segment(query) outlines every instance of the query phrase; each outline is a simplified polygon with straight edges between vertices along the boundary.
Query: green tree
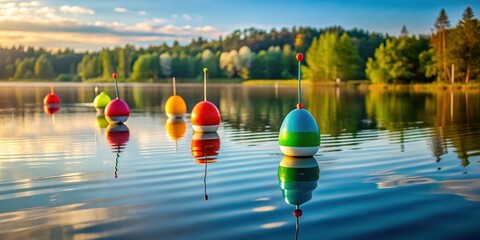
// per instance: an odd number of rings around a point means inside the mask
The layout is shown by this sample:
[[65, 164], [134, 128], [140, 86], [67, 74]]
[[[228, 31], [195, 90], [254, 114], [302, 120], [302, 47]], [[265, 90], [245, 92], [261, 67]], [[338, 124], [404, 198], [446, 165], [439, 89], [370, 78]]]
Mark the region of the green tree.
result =
[[14, 77], [15, 71], [15, 66], [13, 64], [9, 64], [5, 66], [4, 75], [4, 77], [8, 79]]
[[115, 71], [113, 61], [113, 57], [112, 52], [107, 49], [102, 49], [101, 54], [102, 73], [104, 79], [110, 79], [113, 72]]
[[138, 59], [135, 62], [133, 67], [132, 78], [135, 81], [144, 81], [149, 79], [153, 79], [151, 80], [155, 82], [158, 76], [160, 63], [159, 57], [157, 54], [153, 53], [154, 54], [144, 54], [140, 55]]
[[134, 47], [130, 45], [127, 44], [124, 48], [119, 49], [118, 54], [118, 59], [117, 72], [119, 77], [122, 78], [127, 78], [130, 76], [132, 60], [133, 56], [133, 51], [135, 51]]
[[393, 37], [387, 40], [385, 44], [382, 44], [376, 49], [374, 58], [369, 58], [367, 63], [366, 72], [367, 77], [374, 83], [402, 83], [409, 82], [415, 75], [415, 70], [413, 62], [418, 55], [413, 54], [413, 58], [411, 52], [415, 51], [410, 37], [405, 36], [398, 39]]
[[337, 66], [338, 70], [337, 77], [341, 79], [352, 79], [355, 75], [358, 70], [361, 60], [357, 50], [352, 43], [351, 39], [347, 33], [343, 33], [339, 40], [339, 44], [337, 44], [337, 49], [338, 61]]
[[100, 77], [100, 76], [102, 73], [102, 65], [100, 57], [100, 55], [96, 54], [89, 59], [87, 64], [86, 66], [85, 75], [85, 79], [95, 78]]
[[143, 81], [149, 78], [150, 76], [149, 72], [150, 70], [150, 61], [151, 55], [149, 54], [144, 54], [139, 56], [139, 57], [135, 62], [133, 66], [132, 79], [132, 80], [137, 81]]
[[160, 73], [160, 67], [161, 67], [160, 63], [160, 59], [158, 54], [157, 53], [153, 53], [151, 54], [150, 55], [150, 75], [153, 81], [157, 81], [158, 78]]
[[428, 81], [429, 83], [438, 74], [436, 64], [437, 66], [437, 61], [435, 57], [435, 53], [434, 49], [430, 48], [430, 49], [422, 51], [419, 55], [419, 67], [420, 72], [424, 74]]
[[323, 81], [328, 80], [332, 81], [337, 78], [346, 79], [352, 79], [356, 70], [360, 64], [360, 58], [357, 50], [353, 45], [349, 36], [344, 32], [340, 38], [337, 32], [329, 31], [313, 39], [312, 43], [308, 49], [305, 56], [306, 66], [302, 66], [302, 72], [305, 79], [309, 79], [315, 81]]
[[81, 77], [82, 81], [87, 79], [87, 65], [90, 59], [90, 56], [88, 52], [84, 54], [81, 61], [80, 62], [77, 67], [77, 72], [80, 77]]
[[282, 52], [282, 63], [283, 69], [281, 74], [283, 79], [289, 79], [294, 78], [296, 71], [297, 66], [296, 65], [296, 61], [294, 52], [292, 50], [291, 46], [287, 44], [286, 43], [283, 47]]
[[36, 61], [34, 67], [34, 74], [37, 79], [49, 79], [53, 77], [54, 75], [53, 67], [51, 62], [47, 57], [46, 55], [41, 55]]
[[435, 29], [435, 33], [432, 37], [431, 44], [435, 50], [437, 62], [437, 67], [441, 76], [440, 81], [449, 81], [450, 73], [448, 69], [448, 65], [449, 60], [447, 54], [447, 32], [450, 25], [445, 9], [441, 9], [439, 14], [434, 25]]
[[250, 67], [249, 72], [251, 80], [252, 79], [261, 79], [265, 78], [266, 58], [266, 51], [262, 50], [256, 54], [254, 53], [252, 54], [252, 58]]
[[34, 77], [33, 70], [34, 72], [35, 58], [31, 57], [33, 58], [25, 58], [19, 61], [17, 67], [16, 65], [16, 69], [14, 77], [17, 79], [30, 79]]
[[451, 57], [456, 69], [458, 70], [456, 76], [459, 76], [463, 78], [465, 83], [469, 83], [470, 79], [472, 75], [476, 76], [479, 74], [478, 70], [480, 63], [480, 25], [478, 19], [474, 18], [473, 10], [469, 5], [464, 11], [462, 19], [453, 31], [454, 44], [449, 48], [449, 54]]
[[265, 77], [268, 79], [281, 79], [282, 77], [282, 54], [281, 50], [279, 46], [271, 46], [266, 53], [265, 64]]

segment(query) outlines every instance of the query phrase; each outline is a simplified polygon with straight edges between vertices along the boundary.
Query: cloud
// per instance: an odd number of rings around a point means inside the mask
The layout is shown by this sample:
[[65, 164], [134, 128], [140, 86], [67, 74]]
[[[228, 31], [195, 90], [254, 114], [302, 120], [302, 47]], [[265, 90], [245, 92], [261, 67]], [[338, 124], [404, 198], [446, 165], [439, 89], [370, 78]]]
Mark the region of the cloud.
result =
[[120, 13], [134, 13], [140, 15], [146, 15], [147, 13], [147, 12], [142, 10], [140, 11], [132, 11], [125, 8], [117, 7], [113, 9], [115, 10], [113, 11]]
[[35, 7], [40, 6], [40, 2], [36, 1], [32, 1], [30, 2], [22, 2], [18, 4], [18, 6], [23, 7]]
[[182, 18], [188, 21], [191, 21], [192, 19], [192, 17], [190, 15], [186, 14], [182, 14]]
[[118, 8], [114, 8], [115, 13], [116, 12], [123, 13], [129, 11], [125, 8], [124, 8], [116, 7]]
[[[143, 19], [142, 21], [131, 23], [126, 23], [115, 21], [99, 21], [94, 19], [86, 20], [78, 19], [74, 17], [81, 14], [94, 14], [94, 10], [73, 6], [63, 6], [59, 8], [44, 6], [38, 2], [33, 1], [21, 7], [17, 2], [0, 2], [0, 42], [5, 46], [22, 44], [31, 46], [52, 47], [69, 47], [77, 49], [99, 49], [103, 47], [110, 47], [128, 43], [136, 45], [146, 46], [165, 41], [178, 40], [187, 44], [191, 39], [201, 36], [205, 38], [216, 38], [225, 34], [212, 26], [185, 25], [181, 26], [169, 24], [166, 19], [158, 18]], [[144, 13], [130, 11], [125, 8], [126, 12], [138, 14]]]
[[74, 6], [64, 5], [59, 8], [61, 12], [66, 13], [72, 13], [76, 15], [80, 15], [85, 14], [90, 15], [94, 15], [95, 13], [96, 12], [91, 9], [83, 8], [84, 7]]

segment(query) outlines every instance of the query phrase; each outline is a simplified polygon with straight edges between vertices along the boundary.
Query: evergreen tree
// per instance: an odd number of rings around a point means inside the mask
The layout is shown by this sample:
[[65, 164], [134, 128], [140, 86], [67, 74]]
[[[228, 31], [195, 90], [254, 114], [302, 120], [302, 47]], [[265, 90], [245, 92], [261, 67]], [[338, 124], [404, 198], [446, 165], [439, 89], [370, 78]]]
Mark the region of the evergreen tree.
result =
[[133, 46], [127, 44], [124, 48], [120, 48], [118, 52], [118, 63], [116, 72], [118, 73], [119, 78], [125, 78], [125, 79], [130, 77], [131, 67], [133, 55], [133, 53], [135, 50]]
[[103, 49], [101, 52], [102, 73], [104, 79], [110, 79], [112, 74], [115, 70], [114, 69], [113, 57], [112, 52], [107, 49]]
[[80, 77], [81, 77], [82, 81], [86, 80], [87, 78], [87, 65], [90, 59], [90, 55], [87, 53], [85, 53], [82, 58], [81, 62], [78, 64], [77, 68], [77, 72]]
[[403, 25], [401, 31], [401, 36], [408, 36], [408, 31], [405, 25]]
[[252, 59], [251, 64], [249, 71], [250, 77], [252, 79], [261, 79], [265, 78], [266, 58], [266, 51], [262, 50], [257, 54], [253, 53], [252, 55]]
[[479, 72], [480, 56], [480, 25], [478, 19], [474, 18], [473, 10], [469, 5], [465, 10], [462, 18], [455, 30], [453, 32], [453, 38], [455, 43], [449, 49], [449, 54], [457, 70], [455, 75], [463, 78], [465, 83], [469, 83], [471, 76], [478, 76]]
[[281, 50], [279, 46], [271, 46], [266, 53], [265, 60], [265, 77], [268, 79], [281, 79], [282, 77], [282, 54]]
[[437, 55], [436, 57], [439, 61], [437, 66], [440, 70], [441, 76], [441, 81], [448, 81], [450, 74], [448, 68], [448, 62], [449, 62], [447, 54], [447, 32], [450, 25], [445, 9], [441, 9], [439, 14], [434, 25], [436, 31], [432, 39], [432, 45], [433, 45]]
[[282, 73], [281, 75], [283, 79], [288, 79], [295, 78], [296, 67], [296, 61], [294, 52], [292, 50], [291, 46], [287, 44], [286, 43], [283, 47], [282, 52], [282, 64], [283, 68]]

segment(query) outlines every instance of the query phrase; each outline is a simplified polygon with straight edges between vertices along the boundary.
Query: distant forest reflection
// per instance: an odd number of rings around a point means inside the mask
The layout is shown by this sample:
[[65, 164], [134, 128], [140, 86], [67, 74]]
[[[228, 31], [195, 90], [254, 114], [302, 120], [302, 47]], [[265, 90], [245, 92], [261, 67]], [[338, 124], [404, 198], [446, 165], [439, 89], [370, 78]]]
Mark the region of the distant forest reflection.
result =
[[[363, 130], [374, 129], [400, 134], [400, 142], [409, 141], [402, 136], [404, 131], [415, 129], [427, 129], [425, 138], [429, 139], [433, 155], [438, 158], [447, 152], [447, 144], [455, 148], [462, 166], [467, 166], [469, 157], [480, 155], [480, 143], [479, 139], [480, 127], [480, 94], [476, 92], [460, 91], [416, 92], [380, 90], [372, 91], [350, 87], [318, 87], [314, 88], [304, 87], [303, 98], [304, 105], [316, 119], [322, 134], [334, 139], [346, 134], [354, 137]], [[216, 104], [220, 109], [224, 123], [232, 128], [253, 132], [278, 131], [285, 115], [294, 108], [297, 100], [297, 92], [295, 87], [287, 85], [255, 86], [243, 86], [239, 84], [212, 84], [208, 90], [208, 99]], [[163, 106], [171, 93], [171, 87], [167, 85], [145, 85], [129, 84], [120, 86], [120, 94], [129, 104], [134, 114], [163, 115]], [[17, 87], [4, 87], [0, 90], [1, 114], [4, 120], [6, 114], [18, 114], [20, 118], [24, 114], [44, 113], [41, 104], [44, 96], [48, 91], [48, 86]], [[95, 96], [94, 85], [80, 85], [76, 87], [68, 86], [57, 86], [55, 90], [62, 100], [62, 108], [57, 114], [67, 111], [69, 104], [86, 104], [85, 112], [91, 110], [88, 105]], [[189, 113], [196, 102], [202, 100], [202, 85], [179, 85], [178, 93], [184, 97]], [[113, 87], [99, 87], [113, 96]]]

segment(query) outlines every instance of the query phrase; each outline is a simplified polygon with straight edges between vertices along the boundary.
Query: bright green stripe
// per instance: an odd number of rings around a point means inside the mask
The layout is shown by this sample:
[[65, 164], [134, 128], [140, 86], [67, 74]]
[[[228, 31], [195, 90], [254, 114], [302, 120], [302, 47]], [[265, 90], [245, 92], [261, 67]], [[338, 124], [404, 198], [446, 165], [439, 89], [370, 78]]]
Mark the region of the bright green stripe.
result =
[[280, 132], [279, 139], [279, 145], [283, 146], [292, 147], [308, 147], [319, 146], [320, 144], [320, 134], [317, 132]]
[[279, 165], [278, 173], [278, 177], [281, 182], [288, 182], [309, 181], [315, 181], [319, 179], [319, 167], [303, 168], [288, 168], [280, 166]]

